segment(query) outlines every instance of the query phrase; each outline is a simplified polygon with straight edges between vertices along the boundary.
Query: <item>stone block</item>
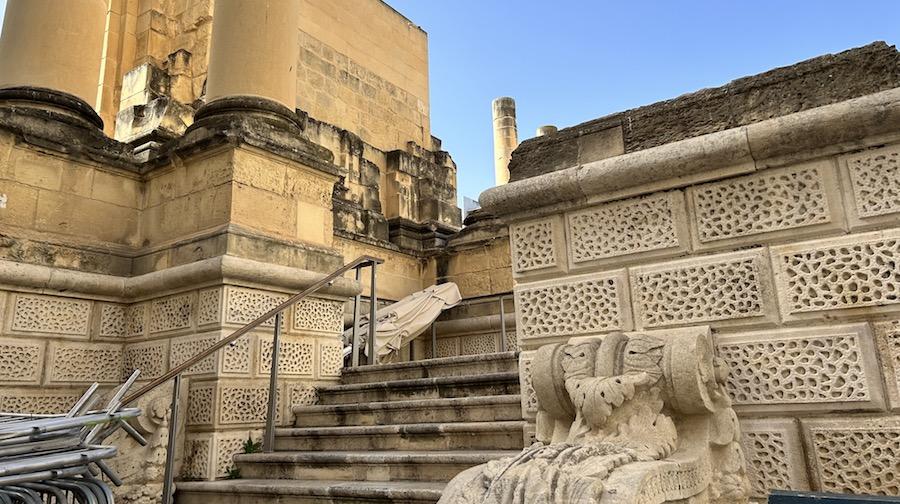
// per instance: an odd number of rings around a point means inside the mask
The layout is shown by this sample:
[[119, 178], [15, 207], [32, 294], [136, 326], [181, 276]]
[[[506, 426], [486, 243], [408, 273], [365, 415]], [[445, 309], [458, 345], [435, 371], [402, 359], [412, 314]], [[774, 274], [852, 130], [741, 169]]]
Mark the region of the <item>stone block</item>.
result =
[[[460, 354], [460, 343], [458, 337], [444, 337], [442, 338], [437, 338], [437, 349], [436, 356], [437, 358], [459, 356]], [[431, 358], [436, 357], [432, 351]]]
[[876, 342], [880, 355], [889, 405], [894, 410], [900, 410], [900, 319], [873, 323]]
[[273, 193], [241, 184], [235, 183], [233, 187], [231, 206], [231, 218], [233, 223], [244, 226], [255, 231], [274, 236], [288, 238], [295, 238], [298, 228], [297, 212], [298, 204], [292, 199]]
[[13, 161], [12, 175], [14, 180], [20, 183], [42, 189], [60, 191], [62, 175], [66, 168], [67, 162], [60, 158], [39, 152], [25, 149], [16, 149], [16, 155]]
[[866, 314], [900, 309], [900, 271], [895, 264], [900, 253], [900, 229], [859, 234], [774, 247], [771, 250], [780, 307], [784, 320], [821, 317], [825, 311], [834, 314]]
[[182, 478], [190, 480], [211, 480], [225, 477], [230, 469], [234, 468], [233, 456], [238, 453], [242, 453], [244, 444], [249, 437], [258, 441], [260, 438], [259, 434], [249, 430], [229, 430], [215, 433], [190, 433], [186, 435], [185, 440], [184, 455], [182, 463]]
[[149, 303], [137, 303], [129, 306], [126, 311], [125, 318], [125, 331], [127, 337], [142, 337], [146, 335], [148, 325]]
[[42, 190], [38, 196], [35, 226], [40, 231], [85, 237], [98, 241], [133, 246], [138, 245], [138, 226], [140, 219], [138, 210], [126, 208], [101, 201], [81, 197], [71, 194]]
[[499, 335], [495, 333], [486, 333], [482, 334], [468, 335], [460, 337], [460, 355], [474, 355], [490, 353], [494, 353], [499, 351]]
[[894, 144], [882, 148], [870, 149], [840, 157], [849, 224], [853, 230], [859, 230], [882, 226], [896, 226], [898, 213], [900, 213], [900, 145]]
[[538, 407], [538, 401], [536, 393], [533, 386], [532, 371], [532, 362], [537, 351], [524, 351], [519, 354], [519, 378], [520, 386], [521, 406], [524, 418], [528, 419], [532, 419], [536, 418]]
[[120, 339], [126, 337], [126, 320], [128, 309], [128, 305], [109, 303], [96, 303], [100, 312], [99, 321], [99, 325], [97, 329], [97, 337], [104, 338]]
[[[236, 340], [232, 345], [227, 345], [214, 355], [209, 356], [185, 371], [185, 375], [190, 376], [201, 375], [205, 376], [226, 375], [240, 375], [249, 376], [251, 371], [251, 363], [250, 350], [253, 336], [246, 335]], [[204, 333], [171, 339], [170, 362], [173, 367], [180, 365], [230, 334], [232, 331], [215, 331]]]
[[0, 224], [26, 227], [30, 227], [34, 225], [35, 215], [38, 197], [38, 189], [23, 184], [2, 180], [2, 189], [0, 189], [0, 193], [5, 199], [5, 204], [0, 207]]
[[738, 252], [693, 258], [632, 268], [630, 272], [636, 323], [642, 329], [707, 323], [716, 326], [743, 324], [770, 324], [777, 320], [777, 310], [770, 278], [770, 269], [764, 249], [752, 249]]
[[515, 287], [516, 325], [522, 344], [535, 344], [539, 342], [561, 341], [570, 337], [602, 333], [618, 330], [629, 330], [633, 327], [625, 269], [530, 283], [520, 283]]
[[[314, 373], [315, 346], [316, 342], [314, 338], [282, 335], [280, 340], [279, 365], [279, 376], [307, 376], [312, 377]], [[271, 371], [272, 351], [272, 335], [259, 335], [257, 339], [258, 343], [257, 358], [257, 375], [261, 377], [268, 377]]]
[[565, 229], [561, 215], [555, 215], [533, 220], [514, 223], [510, 225], [510, 242], [512, 262], [512, 269], [515, 276], [519, 276], [530, 273], [566, 272], [565, 239]]
[[135, 369], [140, 371], [139, 379], [144, 380], [155, 379], [167, 372], [169, 368], [168, 364], [169, 360], [169, 342], [165, 340], [157, 340], [138, 343], [129, 343], [125, 344], [123, 352], [123, 380], [132, 374]]
[[745, 419], [740, 421], [741, 433], [741, 442], [747, 464], [748, 475], [753, 495], [759, 497], [766, 497], [770, 490], [810, 490], [806, 469], [805, 457], [798, 420], [786, 418], [772, 418], [770, 419]]
[[213, 326], [221, 324], [223, 319], [223, 303], [224, 287], [222, 287], [200, 290], [198, 294], [198, 308], [197, 321], [198, 327]]
[[801, 419], [807, 450], [808, 465], [815, 489], [826, 492], [871, 495], [900, 495], [900, 481], [897, 477], [900, 457], [900, 417], [852, 417], [840, 419]]
[[323, 378], [333, 378], [340, 377], [344, 362], [343, 355], [343, 346], [340, 340], [325, 340], [320, 338], [317, 342], [318, 350], [318, 377]]
[[86, 300], [21, 293], [13, 293], [11, 297], [11, 316], [7, 317], [7, 330], [12, 333], [41, 334], [85, 339], [89, 336], [91, 308], [92, 303]]
[[153, 300], [150, 304], [149, 313], [149, 334], [154, 334], [186, 331], [192, 328], [195, 316], [196, 306], [196, 292], [191, 291]]
[[[216, 426], [242, 425], [263, 426], [266, 420], [268, 404], [268, 380], [251, 381], [243, 380], [241, 381], [219, 381], [216, 385], [217, 390], [214, 421]], [[276, 422], [280, 424], [281, 397], [277, 397]]]
[[312, 297], [301, 299], [294, 307], [292, 327], [292, 331], [307, 333], [326, 333], [335, 334], [342, 333], [344, 329], [344, 302]]
[[123, 370], [123, 349], [121, 344], [61, 342], [54, 341], [49, 343], [48, 372], [44, 379], [46, 384], [63, 384], [96, 382], [117, 384], [121, 382]]
[[99, 170], [95, 170], [93, 177], [91, 195], [92, 198], [98, 200], [129, 208], [139, 208], [141, 203], [140, 180], [120, 174], [111, 173]]
[[82, 388], [75, 389], [67, 388], [5, 388], [0, 391], [0, 411], [44, 415], [66, 413], [73, 407], [86, 390]]
[[839, 232], [843, 229], [842, 205], [837, 173], [833, 160], [827, 159], [784, 168], [762, 171], [748, 175], [695, 186], [688, 189], [695, 243], [696, 248], [706, 249], [795, 240], [800, 237]]
[[570, 268], [605, 265], [651, 258], [677, 255], [688, 250], [690, 245], [690, 237], [685, 210], [684, 194], [680, 191], [670, 191], [617, 201], [566, 213], [566, 230], [568, 238], [568, 259]]
[[802, 413], [842, 410], [884, 410], [882, 379], [872, 333], [868, 324], [849, 324], [813, 328], [779, 329], [757, 332], [716, 336], [716, 351], [729, 367], [726, 388], [732, 398], [735, 410], [740, 414]]
[[[228, 286], [225, 290], [225, 323], [235, 325], [246, 325], [288, 299], [289, 295], [256, 289]], [[261, 323], [261, 327], [274, 327], [274, 317]], [[289, 319], [291, 314], [290, 307], [284, 313], [282, 327], [286, 326], [285, 320]]]
[[[2, 338], [0, 342], [0, 380], [7, 383], [40, 384], [44, 366], [45, 342], [31, 341], [20, 339]], [[0, 410], [1, 411], [18, 411], [16, 410]]]
[[75, 163], [71, 163], [62, 173], [60, 191], [74, 194], [84, 197], [91, 197], [94, 175], [96, 169], [92, 167]]

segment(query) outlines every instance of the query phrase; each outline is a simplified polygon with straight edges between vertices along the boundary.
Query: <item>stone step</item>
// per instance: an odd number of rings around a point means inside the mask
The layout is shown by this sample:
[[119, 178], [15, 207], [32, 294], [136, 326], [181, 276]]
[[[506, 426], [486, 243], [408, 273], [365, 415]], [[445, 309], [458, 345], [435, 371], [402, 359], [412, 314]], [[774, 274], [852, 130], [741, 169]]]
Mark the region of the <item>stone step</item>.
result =
[[446, 422], [473, 422], [515, 420], [522, 420], [520, 397], [517, 393], [506, 395], [379, 402], [355, 404], [300, 406], [293, 407], [295, 427], [315, 427], [319, 426], [352, 425], [362, 426]]
[[495, 353], [431, 359], [409, 362], [343, 368], [341, 380], [345, 384], [374, 383], [388, 381], [468, 375], [477, 375], [506, 372], [516, 372], [518, 368], [518, 356], [516, 352]]
[[427, 481], [447, 482], [463, 470], [492, 460], [519, 454], [518, 450], [440, 451], [395, 451], [373, 451], [279, 452], [236, 455], [234, 460], [243, 478], [369, 481]]
[[286, 428], [276, 429], [275, 451], [367, 450], [489, 450], [520, 450], [523, 446], [523, 421], [496, 421], [490, 422], [426, 423], [373, 426]]
[[308, 480], [239, 479], [211, 482], [177, 482], [176, 503], [181, 504], [251, 504], [267, 502], [276, 502], [280, 504], [365, 504], [379, 503], [402, 504], [432, 504], [438, 501], [445, 484], [441, 482], [363, 482]]
[[389, 381], [378, 383], [365, 383], [323, 386], [318, 389], [318, 401], [320, 405], [351, 404], [392, 401], [465, 397], [519, 394], [518, 372], [505, 372], [476, 375], [453, 376]]

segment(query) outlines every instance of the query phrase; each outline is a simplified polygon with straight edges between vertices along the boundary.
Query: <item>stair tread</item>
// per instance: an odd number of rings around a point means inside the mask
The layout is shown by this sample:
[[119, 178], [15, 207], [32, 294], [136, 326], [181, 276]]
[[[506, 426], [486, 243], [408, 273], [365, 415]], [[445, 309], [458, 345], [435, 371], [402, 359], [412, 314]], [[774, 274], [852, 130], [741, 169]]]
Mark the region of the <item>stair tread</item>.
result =
[[344, 450], [340, 451], [278, 451], [270, 453], [237, 454], [234, 461], [244, 463], [302, 463], [306, 462], [325, 463], [367, 463], [371, 464], [410, 463], [470, 463], [474, 465], [492, 460], [520, 454], [518, 450], [433, 450], [423, 451], [401, 450], [374, 450], [370, 451], [356, 450]]
[[476, 383], [498, 381], [518, 381], [519, 377], [518, 372], [501, 372], [476, 375], [445, 376], [437, 377], [394, 380], [370, 383], [343, 384], [322, 386], [318, 388], [319, 393], [357, 391], [364, 390], [405, 388], [410, 387], [465, 383]]
[[413, 497], [438, 499], [446, 483], [440, 482], [396, 481], [379, 482], [371, 481], [307, 480], [243, 479], [206, 482], [178, 482], [177, 487], [178, 492], [198, 492], [279, 495], [355, 496], [366, 495], [381, 497]]
[[416, 368], [423, 368], [434, 367], [443, 365], [464, 364], [470, 364], [474, 362], [486, 362], [498, 360], [516, 360], [518, 353], [514, 351], [483, 354], [467, 355], [428, 359], [406, 362], [369, 365], [345, 368], [342, 373], [351, 374], [360, 374], [375, 371], [383, 371]]
[[367, 425], [315, 427], [285, 427], [276, 429], [276, 436], [285, 436], [298, 437], [312, 435], [352, 435], [375, 434], [421, 434], [467, 432], [482, 432], [503, 431], [521, 429], [526, 422], [522, 420], [512, 420], [510, 421], [463, 422], [417, 423], [365, 426]]
[[325, 405], [313, 405], [293, 406], [291, 410], [295, 413], [349, 412], [354, 411], [374, 411], [390, 409], [417, 409], [441, 407], [474, 406], [501, 404], [511, 404], [520, 403], [522, 397], [518, 394], [503, 394], [503, 395], [426, 399], [408, 399], [392, 401], [375, 401], [364, 403], [356, 403]]

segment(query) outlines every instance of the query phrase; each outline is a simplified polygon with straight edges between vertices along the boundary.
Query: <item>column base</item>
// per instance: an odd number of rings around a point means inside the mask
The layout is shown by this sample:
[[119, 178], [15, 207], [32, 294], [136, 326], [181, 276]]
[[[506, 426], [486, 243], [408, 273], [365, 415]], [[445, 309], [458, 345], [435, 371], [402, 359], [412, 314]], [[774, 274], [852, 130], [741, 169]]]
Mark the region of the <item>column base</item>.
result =
[[305, 121], [296, 113], [280, 103], [266, 98], [255, 96], [233, 96], [216, 99], [201, 106], [194, 116], [194, 124], [202, 126], [209, 123], [222, 121], [229, 117], [239, 116], [244, 117], [251, 115], [263, 120], [271, 125], [289, 128], [299, 128], [302, 132], [305, 128]]
[[44, 110], [55, 114], [58, 120], [85, 127], [103, 130], [104, 124], [97, 112], [87, 103], [82, 99], [70, 94], [52, 89], [26, 86], [19, 86], [0, 89], [0, 106], [6, 106], [33, 108]]

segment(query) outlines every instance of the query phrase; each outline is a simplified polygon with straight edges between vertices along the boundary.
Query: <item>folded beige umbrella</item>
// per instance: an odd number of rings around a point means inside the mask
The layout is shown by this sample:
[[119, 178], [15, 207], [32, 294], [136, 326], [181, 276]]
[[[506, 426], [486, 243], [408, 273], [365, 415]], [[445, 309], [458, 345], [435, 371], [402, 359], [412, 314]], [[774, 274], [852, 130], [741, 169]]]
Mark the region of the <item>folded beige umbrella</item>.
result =
[[[436, 319], [442, 311], [456, 306], [462, 299], [456, 283], [449, 282], [432, 286], [408, 296], [397, 302], [377, 311], [376, 316], [376, 349], [378, 356], [378, 362], [390, 362], [398, 358], [400, 349], [425, 331]], [[362, 341], [365, 341], [368, 335], [369, 320], [367, 315], [360, 317], [359, 333]], [[352, 327], [344, 332], [343, 339], [346, 345], [352, 340]], [[363, 344], [363, 351], [367, 356], [367, 345]], [[346, 356], [350, 351], [349, 346], [345, 351]]]

